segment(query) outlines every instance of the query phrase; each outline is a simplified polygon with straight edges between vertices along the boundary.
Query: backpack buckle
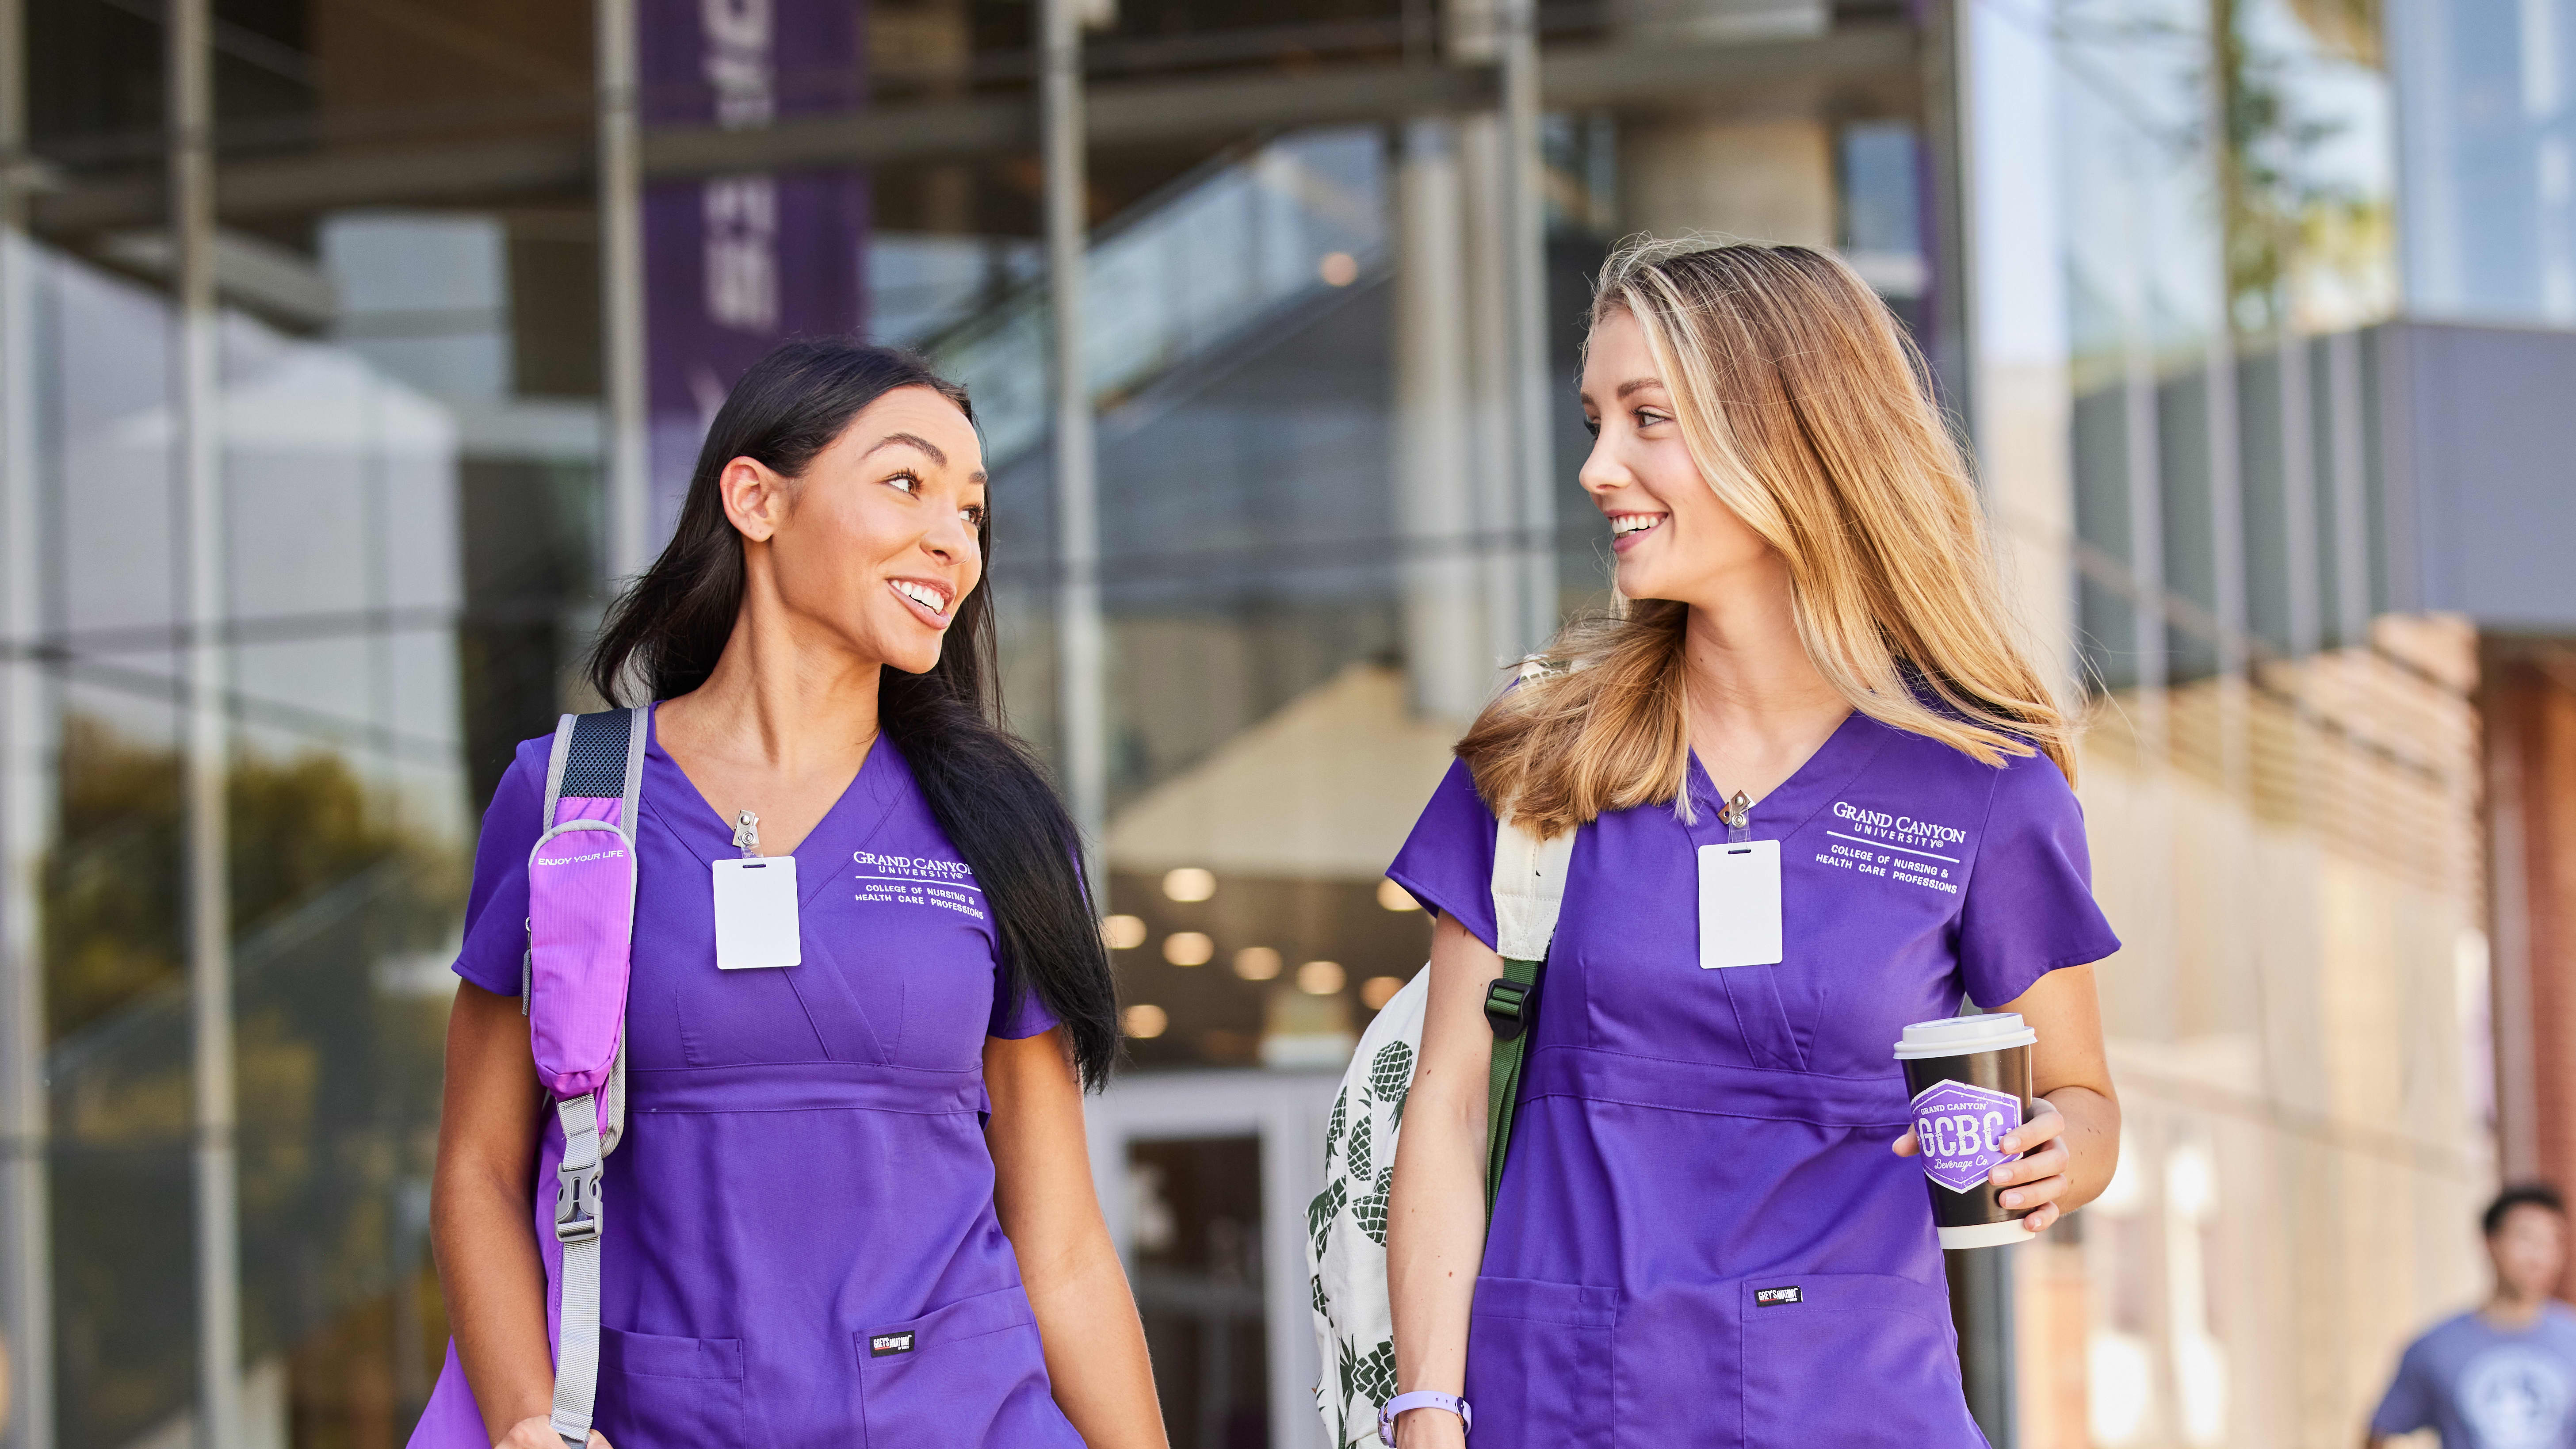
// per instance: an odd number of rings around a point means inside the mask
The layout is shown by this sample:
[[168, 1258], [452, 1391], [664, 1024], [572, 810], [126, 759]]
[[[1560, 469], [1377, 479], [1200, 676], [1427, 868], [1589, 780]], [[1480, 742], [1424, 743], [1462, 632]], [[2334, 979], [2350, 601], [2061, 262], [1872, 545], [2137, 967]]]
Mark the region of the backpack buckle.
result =
[[1527, 1029], [1532, 1011], [1532, 1000], [1536, 993], [1536, 984], [1498, 978], [1489, 984], [1484, 1005], [1485, 1014], [1496, 1038], [1506, 1041], [1516, 1039]]
[[558, 1167], [558, 1193], [554, 1217], [554, 1230], [559, 1242], [568, 1243], [587, 1241], [599, 1237], [603, 1164], [595, 1159], [585, 1165]]

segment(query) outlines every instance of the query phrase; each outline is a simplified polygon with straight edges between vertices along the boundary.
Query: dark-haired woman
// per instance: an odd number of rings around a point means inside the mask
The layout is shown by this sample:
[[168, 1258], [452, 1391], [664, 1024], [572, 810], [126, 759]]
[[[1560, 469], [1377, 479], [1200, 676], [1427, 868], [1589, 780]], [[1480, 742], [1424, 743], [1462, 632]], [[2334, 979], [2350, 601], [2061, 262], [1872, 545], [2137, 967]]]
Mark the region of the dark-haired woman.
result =
[[[784, 346], [747, 373], [713, 423], [671, 544], [614, 611], [590, 663], [591, 682], [612, 700], [638, 680], [653, 701], [638, 817], [640, 886], [628, 1007], [628, 1131], [607, 1165], [597, 1433], [617, 1449], [741, 1446], [1158, 1446], [1165, 1443], [1134, 1303], [1094, 1198], [1079, 1097], [1104, 1077], [1117, 1043], [1109, 970], [1077, 870], [1075, 832], [1034, 761], [995, 721], [993, 621], [980, 585], [990, 536], [980, 447], [964, 393], [901, 354], [851, 344], [805, 341]], [[484, 820], [451, 1020], [433, 1235], [460, 1363], [486, 1436], [509, 1449], [553, 1449], [548, 1285], [530, 1214], [541, 1135], [529, 1032], [518, 1005], [528, 851], [537, 838], [548, 742], [522, 745]], [[710, 873], [745, 849], [795, 859], [800, 965], [720, 971]]]

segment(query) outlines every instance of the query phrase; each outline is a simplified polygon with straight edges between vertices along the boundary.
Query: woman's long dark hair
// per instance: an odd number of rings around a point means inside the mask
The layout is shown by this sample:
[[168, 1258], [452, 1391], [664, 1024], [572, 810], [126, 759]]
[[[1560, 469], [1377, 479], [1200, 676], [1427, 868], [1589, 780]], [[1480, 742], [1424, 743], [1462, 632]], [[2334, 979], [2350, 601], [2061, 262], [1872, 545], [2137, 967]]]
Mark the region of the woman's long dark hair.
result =
[[[937, 665], [920, 675], [885, 669], [879, 683], [880, 730], [901, 752], [937, 821], [972, 868], [993, 912], [1005, 1000], [1013, 1006], [1029, 991], [1066, 1027], [1082, 1082], [1095, 1089], [1104, 1083], [1120, 1046], [1115, 995], [1105, 948], [1078, 870], [1078, 833], [1032, 750], [1002, 726], [995, 626], [988, 588], [976, 588], [959, 603]], [[974, 418], [967, 394], [910, 353], [843, 340], [798, 340], [783, 344], [751, 368], [735, 386], [708, 429], [673, 536], [657, 560], [611, 609], [587, 663], [589, 680], [605, 699], [623, 700], [636, 680], [654, 700], [687, 694], [708, 679], [735, 626], [745, 586], [742, 539], [726, 517], [716, 485], [728, 462], [745, 456], [794, 479], [870, 404], [898, 387], [930, 388]], [[989, 567], [992, 528], [988, 512], [978, 539]]]

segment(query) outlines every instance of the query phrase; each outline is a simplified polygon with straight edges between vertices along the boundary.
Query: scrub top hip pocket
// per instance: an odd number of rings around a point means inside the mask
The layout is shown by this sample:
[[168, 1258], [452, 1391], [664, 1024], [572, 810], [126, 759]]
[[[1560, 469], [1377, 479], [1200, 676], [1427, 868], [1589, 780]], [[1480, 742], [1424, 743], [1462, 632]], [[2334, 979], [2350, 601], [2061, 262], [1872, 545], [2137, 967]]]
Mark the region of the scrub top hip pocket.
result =
[[1983, 1449], [1986, 1440], [1966, 1411], [1946, 1291], [1911, 1279], [1885, 1275], [1787, 1273], [1741, 1284], [1743, 1441], [1747, 1449], [1830, 1444], [1840, 1449]]
[[1464, 1389], [1477, 1418], [1471, 1435], [1480, 1449], [1612, 1449], [1613, 1341], [1620, 1297], [1616, 1289], [1522, 1279], [1480, 1276], [1473, 1294]]
[[594, 1427], [617, 1449], [710, 1449], [747, 1444], [743, 1360], [739, 1340], [692, 1338], [618, 1331], [602, 1327]]
[[982, 1449], [986, 1446], [1081, 1446], [1081, 1441], [1051, 1397], [1038, 1327], [1024, 1290], [1016, 1286], [971, 1297], [912, 1320], [880, 1326], [853, 1337], [860, 1375], [868, 1449]]

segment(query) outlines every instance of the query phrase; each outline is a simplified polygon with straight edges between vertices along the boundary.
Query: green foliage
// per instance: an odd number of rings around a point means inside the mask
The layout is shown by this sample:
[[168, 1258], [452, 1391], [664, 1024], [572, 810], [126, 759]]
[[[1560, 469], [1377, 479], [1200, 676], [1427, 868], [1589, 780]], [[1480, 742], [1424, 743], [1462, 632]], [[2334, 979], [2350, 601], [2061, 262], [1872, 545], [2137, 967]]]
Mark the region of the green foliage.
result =
[[[348, 761], [320, 751], [283, 759], [244, 749], [227, 770], [244, 1349], [253, 1360], [281, 1352], [357, 1306], [377, 1300], [417, 1247], [398, 1202], [429, 1170], [445, 1009], [441, 997], [380, 992], [373, 967], [435, 947], [453, 931], [463, 872], [450, 843], [409, 836]], [[185, 1405], [192, 1378], [187, 1297], [166, 1290], [187, 1277], [192, 1084], [186, 947], [185, 774], [177, 751], [124, 736], [94, 718], [64, 719], [56, 847], [39, 865], [57, 1150], [53, 1160], [57, 1332], [67, 1379], [83, 1385], [67, 1408], [65, 1442], [124, 1443]]]
[[[57, 844], [41, 865], [48, 1027], [55, 1041], [186, 974], [185, 782], [181, 755], [174, 749], [131, 741], [103, 722], [75, 715], [67, 718], [60, 758], [61, 823]], [[232, 928], [238, 940], [282, 912], [371, 867], [399, 859], [414, 871], [416, 912], [426, 920], [454, 909], [454, 868], [400, 834], [339, 756], [317, 751], [281, 761], [245, 750], [235, 756], [227, 787]]]

